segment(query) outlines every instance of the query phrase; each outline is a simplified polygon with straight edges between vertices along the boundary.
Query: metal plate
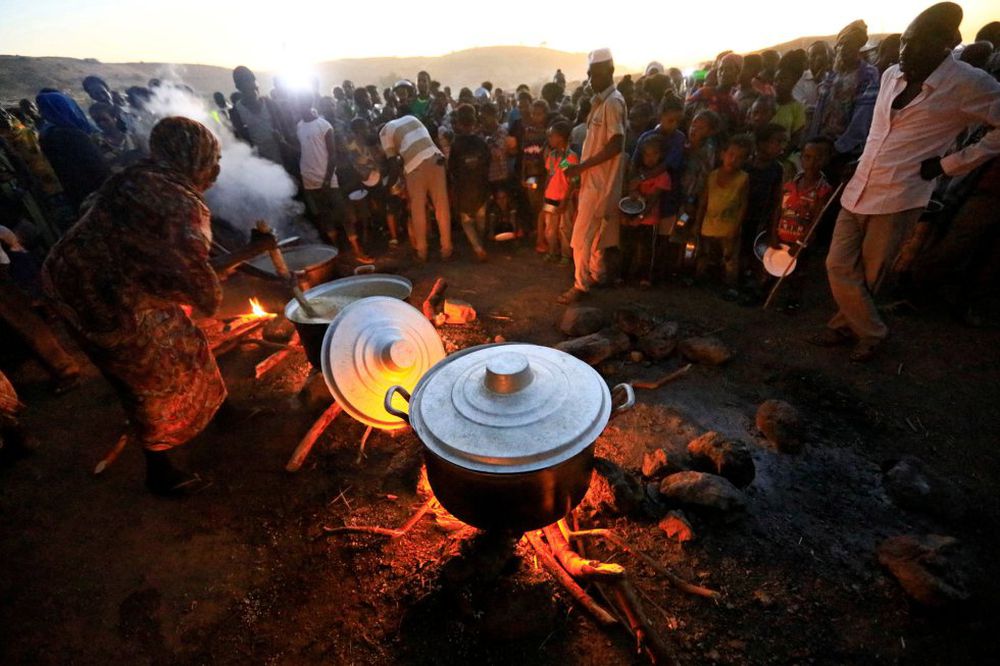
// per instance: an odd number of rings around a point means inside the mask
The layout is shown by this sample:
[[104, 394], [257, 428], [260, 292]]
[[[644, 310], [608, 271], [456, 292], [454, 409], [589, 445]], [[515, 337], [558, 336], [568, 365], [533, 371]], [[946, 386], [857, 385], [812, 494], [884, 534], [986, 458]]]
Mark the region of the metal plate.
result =
[[[301, 271], [334, 259], [338, 254], [337, 248], [327, 245], [314, 244], [298, 246], [285, 247], [281, 250], [288, 268], [292, 272]], [[258, 270], [273, 276], [277, 274], [269, 256], [265, 254], [248, 261], [247, 264]]]
[[780, 249], [777, 249], [769, 247], [765, 252], [763, 258], [763, 263], [766, 271], [771, 275], [776, 277], [780, 277], [791, 274], [795, 269], [797, 261], [789, 252], [789, 245], [782, 244]]
[[551, 348], [519, 343], [506, 343], [471, 348], [452, 355], [429, 371], [415, 390], [409, 412], [414, 430], [431, 451], [447, 461], [464, 468], [488, 473], [523, 473], [550, 467], [571, 458], [595, 441], [607, 424], [611, 411], [611, 394], [603, 379], [593, 368], [572, 356]]
[[340, 311], [328, 327], [323, 343], [321, 359], [324, 378], [332, 395], [345, 411], [358, 421], [383, 430], [396, 430], [406, 426], [405, 422], [385, 411], [384, 402], [386, 391], [395, 384], [412, 391], [424, 374], [445, 356], [444, 347], [434, 327], [421, 312], [401, 300], [384, 296], [375, 296], [355, 301]]
[[412, 283], [404, 277], [391, 274], [369, 274], [342, 278], [316, 286], [306, 291], [304, 295], [307, 300], [329, 301], [332, 305], [340, 305], [332, 311], [324, 312], [317, 321], [304, 316], [297, 301], [293, 299], [286, 304], [284, 316], [291, 321], [301, 323], [322, 323], [332, 321], [341, 309], [352, 302], [363, 298], [375, 296], [386, 296], [401, 300], [408, 298], [412, 292]]

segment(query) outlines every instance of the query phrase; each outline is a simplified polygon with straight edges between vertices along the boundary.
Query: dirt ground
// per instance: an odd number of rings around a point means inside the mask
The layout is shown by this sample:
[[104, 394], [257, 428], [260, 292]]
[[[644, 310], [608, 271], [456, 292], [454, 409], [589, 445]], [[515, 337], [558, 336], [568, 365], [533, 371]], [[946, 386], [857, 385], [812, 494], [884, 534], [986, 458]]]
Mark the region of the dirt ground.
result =
[[[306, 408], [297, 396], [309, 373], [301, 352], [259, 382], [247, 378], [263, 350], [234, 351], [220, 361], [232, 395], [231, 405], [183, 454], [189, 466], [215, 482], [201, 494], [181, 501], [157, 500], [143, 490], [140, 452], [128, 449], [101, 479], [89, 473], [116, 437], [122, 415], [110, 387], [89, 367], [82, 388], [59, 398], [48, 393], [40, 368], [8, 348], [2, 360], [30, 408], [23, 420], [39, 444], [36, 454], [0, 471], [0, 664], [203, 664], [644, 663], [623, 630], [601, 630], [554, 585], [523, 545], [500, 576], [484, 576], [458, 552], [476, 547], [469, 530], [452, 531], [429, 516], [403, 539], [322, 536], [322, 525], [362, 524], [399, 525], [421, 501], [416, 492], [421, 447], [413, 436], [373, 436], [362, 463], [355, 463], [363, 426], [341, 415], [296, 476], [283, 471], [287, 457], [322, 408]], [[609, 425], [596, 453], [634, 469], [648, 448], [681, 449], [692, 435], [711, 429], [751, 444], [757, 468], [746, 515], [732, 523], [694, 520], [697, 539], [682, 546], [667, 540], [655, 523], [618, 518], [606, 524], [684, 577], [723, 592], [719, 603], [682, 594], [631, 555], [597, 547], [595, 553], [627, 566], [654, 621], [684, 663], [983, 663], [995, 660], [998, 630], [997, 550], [1000, 396], [997, 330], [962, 328], [939, 309], [890, 319], [893, 335], [884, 354], [867, 366], [851, 365], [844, 350], [820, 350], [804, 341], [832, 313], [828, 293], [817, 271], [804, 308], [796, 317], [723, 302], [712, 288], [671, 285], [645, 292], [630, 288], [594, 292], [591, 302], [609, 308], [634, 302], [679, 323], [684, 334], [715, 331], [737, 354], [725, 368], [696, 366], [686, 377], [657, 391], [640, 391], [638, 408]], [[450, 280], [449, 295], [471, 301], [481, 316], [475, 327], [443, 331], [450, 350], [495, 339], [556, 344], [557, 294], [569, 285], [570, 275], [524, 247], [479, 266], [467, 260], [405, 268], [419, 305], [439, 274]], [[908, 533], [944, 533], [960, 538], [974, 562], [971, 601], [944, 614], [916, 608], [875, 560], [875, 546], [887, 536]], [[966, 517], [946, 523], [895, 507], [880, 484], [880, 462], [911, 453], [960, 486]], [[809, 422], [807, 446], [800, 455], [780, 454], [766, 445], [752, 425], [756, 406], [767, 398], [782, 398], [797, 406]], [[244, 312], [248, 295], [259, 295], [273, 312], [283, 301], [278, 287], [242, 274], [226, 283], [226, 312]], [[617, 361], [604, 369], [609, 383], [658, 376], [680, 362], [674, 358], [656, 367]]]

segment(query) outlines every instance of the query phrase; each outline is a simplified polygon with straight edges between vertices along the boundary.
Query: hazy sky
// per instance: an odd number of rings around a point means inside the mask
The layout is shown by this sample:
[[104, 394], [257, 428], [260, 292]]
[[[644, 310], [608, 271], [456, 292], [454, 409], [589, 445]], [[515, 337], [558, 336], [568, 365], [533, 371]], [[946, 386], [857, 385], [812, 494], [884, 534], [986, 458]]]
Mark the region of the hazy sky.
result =
[[[629, 0], [611, 1], [539, 2], [535, 0], [490, 3], [479, 1], [347, 0], [265, 2], [199, 0], [0, 0], [0, 53], [41, 56], [95, 57], [105, 62], [152, 61], [213, 64], [230, 67], [240, 63], [266, 70], [279, 70], [325, 60], [351, 57], [436, 55], [481, 45], [543, 45], [562, 50], [583, 52], [610, 45], [619, 64], [637, 69], [653, 58], [669, 65], [685, 66], [726, 49], [746, 51], [802, 36], [834, 33], [853, 19], [864, 18], [871, 32], [901, 32], [909, 21], [932, 2], [896, 0], [803, 0], [654, 2]], [[960, 3], [965, 11], [962, 31], [966, 42], [989, 20], [1000, 19], [998, 0], [971, 0]]]

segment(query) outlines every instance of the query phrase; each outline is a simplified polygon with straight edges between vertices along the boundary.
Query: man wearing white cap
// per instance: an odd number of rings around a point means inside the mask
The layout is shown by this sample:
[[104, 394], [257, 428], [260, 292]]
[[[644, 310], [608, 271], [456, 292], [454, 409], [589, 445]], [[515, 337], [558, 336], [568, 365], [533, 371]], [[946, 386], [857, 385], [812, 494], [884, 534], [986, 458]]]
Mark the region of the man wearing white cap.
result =
[[570, 166], [564, 171], [567, 177], [581, 176], [581, 184], [578, 207], [571, 243], [573, 249], [575, 269], [574, 286], [558, 298], [560, 303], [574, 302], [582, 298], [591, 286], [604, 278], [605, 268], [603, 257], [603, 249], [618, 245], [619, 217], [617, 205], [622, 188], [623, 170], [623, 146], [627, 114], [625, 100], [615, 87], [613, 78], [614, 66], [610, 49], [597, 49], [588, 55], [588, 75], [591, 87], [595, 92], [587, 122], [587, 133], [583, 144], [580, 164]]

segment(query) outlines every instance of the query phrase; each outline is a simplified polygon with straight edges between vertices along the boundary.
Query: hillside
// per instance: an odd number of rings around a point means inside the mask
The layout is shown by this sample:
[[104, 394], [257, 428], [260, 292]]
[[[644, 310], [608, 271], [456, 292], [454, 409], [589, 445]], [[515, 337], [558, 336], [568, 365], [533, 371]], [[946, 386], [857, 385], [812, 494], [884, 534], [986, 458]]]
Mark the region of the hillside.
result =
[[[536, 87], [550, 78], [559, 67], [571, 80], [585, 77], [586, 56], [543, 48], [498, 46], [464, 50], [437, 57], [375, 58], [333, 60], [319, 64], [316, 68], [323, 91], [347, 78], [359, 83], [375, 83], [382, 87], [400, 78], [415, 78], [419, 70], [426, 69], [438, 80], [456, 90], [463, 86], [474, 87], [487, 78], [500, 87], [511, 88], [520, 83], [527, 83]], [[0, 55], [0, 99], [8, 101], [34, 96], [39, 88], [52, 87], [76, 93], [84, 77], [91, 74], [102, 76], [113, 88], [122, 89], [134, 85], [144, 85], [153, 77], [183, 80], [201, 93], [208, 94], [216, 90], [228, 92], [233, 89], [230, 68], [202, 65], [151, 63], [103, 63], [98, 61], [56, 57], [32, 57]], [[258, 71], [258, 78], [265, 93], [270, 87], [270, 73]]]
[[[586, 71], [586, 55], [581, 53], [571, 53], [539, 47], [493, 46], [463, 50], [436, 57], [388, 57], [334, 60], [321, 63], [315, 67], [323, 90], [328, 90], [345, 79], [351, 79], [358, 83], [375, 83], [382, 88], [403, 77], [415, 79], [417, 71], [425, 69], [436, 79], [453, 88], [454, 95], [461, 86], [475, 87], [487, 79], [508, 90], [520, 83], [527, 83], [536, 90], [544, 82], [550, 80], [557, 68], [563, 70], [569, 81], [582, 80]], [[86, 75], [95, 74], [107, 80], [113, 88], [122, 89], [134, 85], [145, 85], [151, 77], [182, 80], [206, 96], [217, 90], [227, 92], [233, 89], [230, 68], [207, 65], [152, 63], [104, 63], [91, 59], [0, 55], [0, 100], [8, 102], [25, 97], [33, 97], [39, 88], [51, 87], [81, 94], [80, 83]], [[784, 52], [793, 48], [804, 48], [817, 39], [823, 39], [833, 44], [835, 36], [801, 38], [770, 47]], [[264, 92], [270, 89], [270, 72], [257, 72]]]

